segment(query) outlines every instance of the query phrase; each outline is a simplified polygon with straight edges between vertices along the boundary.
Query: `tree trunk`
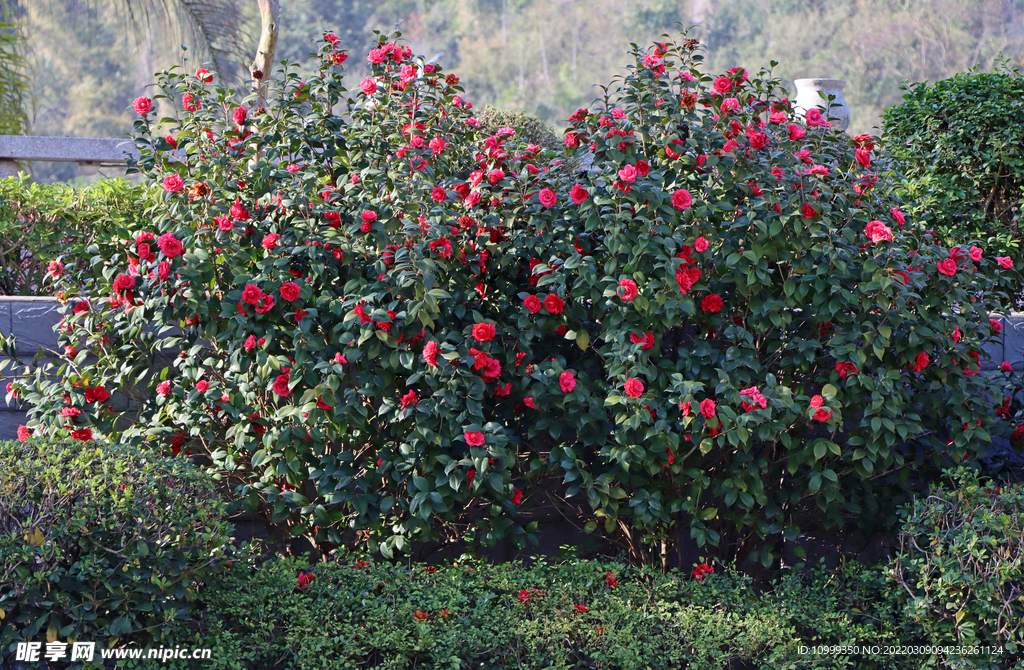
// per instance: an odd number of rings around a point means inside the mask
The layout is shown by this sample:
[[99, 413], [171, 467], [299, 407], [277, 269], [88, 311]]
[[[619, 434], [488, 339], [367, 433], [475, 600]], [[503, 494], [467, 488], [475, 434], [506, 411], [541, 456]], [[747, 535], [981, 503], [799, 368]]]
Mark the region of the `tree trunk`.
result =
[[261, 17], [262, 29], [259, 44], [254, 61], [249, 66], [250, 73], [253, 79], [253, 88], [265, 101], [266, 87], [266, 82], [270, 79], [274, 65], [274, 57], [278, 38], [279, 6], [279, 0], [257, 0]]

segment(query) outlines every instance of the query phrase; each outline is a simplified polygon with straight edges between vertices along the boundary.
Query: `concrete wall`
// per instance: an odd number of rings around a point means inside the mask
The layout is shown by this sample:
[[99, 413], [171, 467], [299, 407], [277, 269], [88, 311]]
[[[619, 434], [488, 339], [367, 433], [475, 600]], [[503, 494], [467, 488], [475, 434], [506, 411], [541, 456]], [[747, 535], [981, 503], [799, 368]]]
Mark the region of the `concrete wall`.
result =
[[[41, 346], [45, 349], [54, 350], [57, 346], [57, 336], [53, 329], [59, 319], [56, 299], [43, 297], [0, 297], [0, 332], [3, 336], [16, 335], [18, 348], [17, 353], [20, 360], [29, 362]], [[1015, 313], [1002, 319], [1004, 326], [1000, 335], [985, 348], [991, 357], [990, 361], [983, 361], [985, 369], [994, 369], [1004, 360], [1011, 362], [1018, 371], [1024, 364], [1024, 313]], [[17, 426], [26, 422], [26, 411], [14, 400], [10, 406], [2, 401], [6, 394], [6, 385], [12, 378], [8, 375], [0, 378], [0, 440], [15, 439]], [[168, 364], [169, 361], [158, 361], [161, 367]]]

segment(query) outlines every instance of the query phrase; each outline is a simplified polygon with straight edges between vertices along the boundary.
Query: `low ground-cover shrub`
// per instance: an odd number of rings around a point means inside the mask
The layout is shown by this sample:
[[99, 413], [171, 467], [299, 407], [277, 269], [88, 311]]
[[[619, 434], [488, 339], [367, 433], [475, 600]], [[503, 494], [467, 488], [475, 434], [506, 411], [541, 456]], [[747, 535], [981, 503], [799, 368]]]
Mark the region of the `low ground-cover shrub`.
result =
[[[408, 48], [382, 34], [358, 93], [345, 89], [341, 66], [347, 57], [330, 35], [319, 46], [320, 71], [310, 82], [286, 73], [268, 102], [237, 104], [231, 92], [181, 71], [161, 75], [160, 93], [183, 107], [170, 134], [155, 129], [148, 98], [137, 101], [136, 141], [144, 183], [162, 187], [145, 225], [91, 259], [107, 281], [102, 290], [75, 294], [72, 276], [62, 324], [58, 381], [38, 372], [18, 390], [32, 408], [30, 432], [104, 435], [133, 445], [209, 458], [243, 503], [262, 514], [281, 544], [303, 535], [320, 548], [363, 543], [387, 556], [421, 540], [522, 541], [535, 529], [527, 511], [540, 500], [629, 548], [635, 561], [672, 564], [680, 535], [771, 566], [810, 524], [836, 528], [852, 519], [895, 523], [892, 504], [951, 461], [970, 460], [991, 442], [993, 379], [979, 372], [982, 344], [996, 332], [990, 316], [1017, 280], [1015, 263], [985, 248], [945, 247], [896, 208], [885, 166], [870, 137], [846, 138], [813, 114], [799, 119], [770, 70], [705, 75], [693, 40], [633, 50], [634, 64], [597, 109], [574, 113], [562, 154], [517, 146], [508, 133], [482, 134], [455, 76], [413, 57]], [[85, 393], [99, 379], [116, 393], [137, 385], [147, 390], [137, 416], [111, 411]], [[153, 353], [175, 346], [183, 351], [175, 365], [154, 370]], [[570, 163], [588, 155], [594, 169], [581, 174]]]
[[[799, 647], [898, 644], [891, 612], [846, 590], [855, 581], [880, 581], [880, 573], [854, 567], [840, 575], [814, 571], [778, 584], [779, 595], [757, 593], [747, 577], [731, 570], [662, 573], [613, 563], [579, 560], [491, 565], [467, 557], [439, 566], [376, 563], [351, 555], [309, 568], [296, 559], [237, 560], [233, 568], [218, 575], [203, 591], [204, 612], [188, 627], [179, 625], [175, 644], [213, 648], [213, 661], [207, 668], [286, 669], [437, 667], [456, 668], [594, 668], [638, 670], [644, 668], [898, 668], [925, 667], [905, 658], [845, 652], [813, 656]], [[859, 616], [851, 608], [871, 606], [871, 611]]]
[[222, 520], [224, 504], [215, 494], [212, 480], [187, 462], [127, 446], [36, 438], [23, 442], [0, 442], [0, 647], [22, 639], [107, 640], [113, 642], [120, 638], [155, 643], [165, 638], [168, 623], [187, 618], [195, 597], [195, 587], [227, 540], [227, 526]]
[[147, 189], [120, 179], [103, 180], [84, 188], [74, 188], [64, 184], [47, 184], [31, 183], [25, 178], [0, 179], [0, 295], [50, 295], [52, 283], [43, 279], [50, 273], [50, 263], [56, 262], [88, 284], [103, 278], [99, 273], [93, 273], [89, 261], [96, 249], [89, 250], [93, 244], [123, 239], [142, 224]]
[[918, 621], [929, 644], [954, 644], [975, 647], [1004, 647], [1009, 655], [1024, 657], [1024, 496], [1023, 485], [1001, 486], [996, 482], [984, 484], [975, 473], [962, 468], [949, 473], [953, 486], [938, 488], [906, 509], [900, 537], [900, 552], [892, 566], [891, 579], [898, 585], [897, 593], [905, 603], [907, 621]]
[[1024, 205], [1024, 147], [1021, 142], [1024, 131], [1024, 79], [1015, 68], [991, 73], [965, 72], [929, 85], [925, 82], [910, 85], [902, 103], [886, 110], [883, 116], [885, 150], [896, 159], [895, 176], [908, 214], [939, 234], [948, 245], [978, 240], [991, 249], [1020, 258], [1022, 237], [1021, 216]]

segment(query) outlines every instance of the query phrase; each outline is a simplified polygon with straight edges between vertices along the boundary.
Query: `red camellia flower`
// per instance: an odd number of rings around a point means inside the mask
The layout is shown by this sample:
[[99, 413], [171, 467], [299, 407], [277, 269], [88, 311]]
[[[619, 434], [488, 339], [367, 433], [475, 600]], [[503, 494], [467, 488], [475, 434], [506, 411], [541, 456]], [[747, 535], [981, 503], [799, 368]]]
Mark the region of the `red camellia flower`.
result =
[[247, 117], [247, 108], [239, 106], [233, 112], [232, 118], [236, 126], [242, 126], [245, 124]]
[[581, 204], [587, 200], [589, 196], [588, 190], [578, 183], [570, 189], [570, 199], [577, 205]]
[[170, 381], [166, 380], [157, 385], [156, 391], [158, 395], [162, 396], [166, 396], [170, 393], [171, 385]]
[[701, 582], [706, 577], [714, 572], [713, 567], [705, 563], [696, 566], [692, 573], [693, 578], [698, 582]]
[[17, 434], [19, 442], [24, 442], [28, 440], [31, 436], [30, 429], [23, 425], [19, 425], [17, 429]]
[[583, 605], [577, 604], [574, 605], [575, 610], [579, 613], [585, 613], [589, 610]]
[[835, 368], [841, 378], [846, 378], [850, 375], [859, 373], [859, 371], [853, 363], [837, 362]]
[[701, 415], [707, 419], [712, 418], [716, 416], [716, 403], [711, 399], [706, 399], [700, 402], [700, 409]]
[[997, 320], [989, 318], [989, 323], [992, 328], [997, 335], [1001, 332], [1002, 326], [1001, 322]]
[[523, 492], [517, 488], [514, 487], [513, 492], [512, 501], [514, 505], [518, 506], [522, 502], [523, 498]]
[[236, 198], [235, 202], [230, 209], [229, 213], [232, 219], [240, 221], [245, 221], [250, 219], [250, 213], [240, 204], [240, 199]]
[[576, 385], [576, 381], [572, 372], [570, 371], [563, 371], [559, 377], [559, 386], [564, 393], [572, 392]]
[[547, 208], [553, 207], [557, 202], [557, 196], [555, 192], [549, 188], [544, 188], [538, 193], [538, 198], [542, 205]]
[[53, 278], [57, 278], [61, 276], [63, 272], [63, 267], [61, 263], [57, 261], [51, 261], [48, 265], [47, 269]]
[[208, 390], [210, 385], [208, 381], [204, 380], [200, 380], [195, 386], [196, 390], [200, 392], [204, 392]]
[[275, 248], [280, 238], [280, 235], [275, 233], [271, 233], [264, 236], [261, 244], [263, 248], [267, 250], [271, 250]]
[[1004, 269], [1013, 269], [1014, 265], [1010, 257], [1002, 256], [997, 256], [996, 259], [997, 263]]
[[183, 96], [183, 105], [186, 110], [192, 112], [198, 111], [201, 106], [201, 100], [193, 96], [189, 93], [185, 93]]
[[527, 310], [532, 313], [536, 313], [540, 311], [542, 307], [541, 301], [534, 295], [530, 295], [523, 299], [523, 303]]
[[802, 206], [801, 211], [804, 218], [812, 218], [818, 214], [818, 213], [810, 203], [804, 203]]
[[307, 591], [312, 582], [315, 581], [315, 575], [309, 573], [301, 572], [298, 577], [298, 589], [302, 591]]
[[275, 394], [284, 397], [290, 395], [291, 391], [289, 387], [290, 379], [290, 368], [283, 368], [282, 373], [276, 377], [272, 387]]
[[553, 314], [561, 314], [566, 303], [562, 298], [554, 294], [549, 294], [544, 301], [544, 306], [547, 311]]
[[485, 442], [485, 435], [483, 432], [475, 431], [464, 431], [464, 437], [467, 443], [471, 446], [482, 446]]
[[133, 277], [125, 274], [122, 274], [117, 276], [113, 283], [113, 289], [115, 292], [119, 292], [123, 290], [128, 290], [134, 288], [135, 281]]
[[431, 193], [433, 201], [438, 202], [445, 202], [447, 199], [447, 195], [445, 189], [439, 186], [433, 188]]
[[425, 346], [422, 355], [423, 360], [431, 367], [438, 367], [436, 360], [439, 347], [438, 343], [435, 341], [430, 341]]
[[689, 191], [685, 189], [678, 189], [673, 192], [671, 199], [672, 205], [679, 210], [684, 210], [688, 208], [692, 205], [692, 197]]
[[704, 237], [702, 236], [697, 238], [694, 244], [694, 249], [698, 252], [704, 253], [709, 247], [709, 241]]
[[280, 294], [283, 299], [287, 301], [293, 301], [298, 299], [300, 295], [300, 287], [295, 282], [285, 282], [280, 289]]
[[1001, 371], [1006, 372], [1012, 372], [1013, 370], [1011, 363], [1005, 361], [1001, 363]]
[[133, 102], [133, 107], [136, 113], [143, 115], [148, 114], [152, 108], [152, 101], [148, 98], [142, 96], [137, 98]]
[[418, 401], [418, 396], [414, 390], [410, 390], [403, 396], [401, 398], [402, 409], [406, 409], [410, 405], [415, 405]]
[[920, 373], [924, 368], [928, 366], [929, 362], [929, 358], [927, 354], [923, 352], [916, 354], [915, 363], [910, 366], [916, 372]]
[[816, 411], [812, 418], [820, 422], [824, 422], [829, 420], [833, 414], [832, 410], [828, 410], [821, 408]]
[[711, 294], [704, 297], [701, 302], [701, 309], [706, 312], [719, 312], [723, 306], [723, 302], [720, 296], [716, 294]]
[[790, 141], [796, 141], [804, 138], [806, 133], [804, 129], [799, 126], [791, 123], [788, 127], [788, 137]]
[[495, 335], [495, 327], [493, 324], [485, 323], [478, 323], [473, 326], [472, 330], [472, 334], [475, 339], [480, 342], [484, 342], [491, 341]]
[[163, 235], [158, 239], [157, 244], [163, 254], [168, 258], [173, 258], [183, 253], [183, 247], [181, 243], [171, 231]]
[[647, 330], [643, 335], [632, 333], [630, 335], [630, 341], [635, 344], [642, 344], [642, 349], [647, 350], [653, 347], [655, 341], [655, 337], [653, 333]]
[[214, 75], [207, 69], [203, 68], [199, 68], [196, 72], [196, 77], [201, 81], [205, 83], [212, 83]]
[[616, 292], [622, 300], [629, 302], [636, 298], [638, 294], [637, 283], [631, 279], [625, 278], [619, 281], [618, 286], [625, 290], [622, 292]]
[[883, 241], [893, 241], [893, 236], [892, 231], [880, 221], [869, 221], [865, 228], [865, 233], [874, 244]]
[[619, 584], [616, 576], [610, 571], [605, 574], [606, 585], [610, 588], [616, 588]]
[[262, 292], [259, 287], [251, 284], [247, 284], [244, 289], [241, 296], [242, 302], [252, 305], [256, 305], [260, 303], [262, 296]]
[[630, 378], [625, 383], [624, 390], [627, 395], [634, 398], [638, 398], [643, 395], [645, 388], [643, 382], [636, 378]]
[[942, 274], [951, 277], [955, 275], [958, 268], [957, 263], [953, 258], [947, 258], [937, 264], [938, 271]]
[[809, 127], [815, 127], [823, 125], [824, 121], [821, 110], [817, 107], [813, 107], [805, 111], [805, 121]]
[[983, 251], [980, 247], [974, 246], [970, 247], [969, 256], [972, 262], [978, 262], [982, 259]]
[[177, 174], [171, 174], [163, 178], [163, 186], [166, 192], [171, 193], [175, 193], [181, 191], [184, 186], [184, 182], [181, 176]]
[[90, 428], [82, 428], [84, 429], [75, 430], [71, 432], [71, 438], [82, 441], [87, 441], [92, 440], [92, 432]]
[[518, 601], [524, 605], [528, 605], [530, 601], [530, 597], [531, 597], [529, 592], [525, 590], [521, 590], [518, 597]]

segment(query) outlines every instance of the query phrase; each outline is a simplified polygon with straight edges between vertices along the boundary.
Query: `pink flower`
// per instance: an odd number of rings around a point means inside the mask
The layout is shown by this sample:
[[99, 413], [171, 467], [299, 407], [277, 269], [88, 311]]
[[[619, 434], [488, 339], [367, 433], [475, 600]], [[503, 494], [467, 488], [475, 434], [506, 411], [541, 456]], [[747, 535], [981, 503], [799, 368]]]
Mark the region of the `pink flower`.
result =
[[31, 436], [30, 429], [23, 425], [19, 425], [17, 429], [17, 434], [19, 442], [24, 442], [28, 440]]
[[374, 94], [377, 90], [377, 85], [374, 79], [370, 78], [366, 78], [361, 81], [360, 87], [363, 93], [368, 96]]
[[280, 235], [275, 233], [271, 233], [263, 237], [262, 243], [262, 247], [267, 250], [270, 250], [276, 247], [278, 242], [280, 238]]
[[171, 385], [170, 381], [166, 380], [158, 384], [156, 390], [158, 395], [165, 397], [170, 393]]
[[952, 335], [952, 339], [954, 343], [958, 343], [962, 337], [961, 330], [960, 332], [959, 326], [955, 327]]
[[203, 68], [199, 68], [196, 72], [196, 77], [201, 81], [205, 83], [212, 83], [214, 76], [208, 69]]
[[701, 415], [707, 419], [712, 418], [716, 416], [716, 403], [711, 399], [706, 399], [700, 402], [700, 409]]
[[627, 395], [633, 398], [638, 398], [643, 395], [645, 388], [643, 382], [636, 378], [630, 378], [625, 383], [624, 390]]
[[620, 280], [618, 284], [619, 287], [624, 289], [624, 292], [618, 296], [623, 300], [627, 302], [631, 301], [637, 297], [638, 291], [636, 282], [631, 279], [626, 278]]
[[172, 174], [167, 176], [163, 180], [163, 186], [166, 192], [171, 193], [175, 193], [181, 191], [184, 186], [184, 182], [181, 176], [177, 174]]
[[720, 106], [720, 110], [723, 114], [727, 114], [731, 111], [738, 111], [740, 107], [739, 101], [736, 98], [730, 97], [725, 99], [724, 99]]
[[671, 198], [671, 202], [674, 207], [679, 210], [684, 210], [688, 208], [692, 205], [692, 198], [690, 192], [685, 189], [676, 189]]
[[995, 332], [997, 334], [1001, 332], [1002, 326], [1001, 322], [997, 320], [989, 318], [989, 323], [992, 328]]
[[564, 393], [568, 393], [572, 392], [576, 385], [576, 381], [572, 372], [570, 371], [563, 371], [559, 377], [559, 382], [560, 388]]
[[1001, 367], [1000, 368], [1002, 372], [1010, 372], [1014, 371], [1012, 365], [1008, 362], [1005, 361], [1001, 363]]
[[292, 163], [286, 166], [286, 170], [289, 172], [296, 173], [300, 171], [301, 169], [299, 165]]
[[815, 408], [820, 408], [823, 403], [823, 397], [819, 395], [814, 395], [810, 402], [810, 407]]
[[547, 208], [553, 207], [557, 202], [557, 196], [554, 191], [549, 188], [546, 188], [539, 191], [538, 198], [543, 206]]
[[247, 108], [239, 106], [233, 112], [233, 120], [236, 126], [242, 126], [245, 124], [247, 115]]
[[475, 339], [480, 342], [484, 342], [491, 341], [495, 335], [495, 325], [488, 323], [478, 323], [473, 326], [472, 330], [472, 334]]
[[570, 191], [570, 197], [573, 202], [578, 205], [586, 201], [589, 197], [589, 193], [586, 188], [579, 184], [575, 184]]
[[198, 111], [201, 106], [201, 100], [193, 96], [189, 93], [185, 93], [182, 99], [183, 105], [186, 110], [192, 112]]
[[725, 144], [722, 149], [723, 152], [728, 153], [732, 152], [741, 146], [737, 141], [730, 139]]
[[698, 252], [704, 253], [709, 247], [709, 242], [705, 237], [701, 236], [702, 237], [698, 237], [694, 244], [694, 249]]
[[893, 241], [892, 231], [880, 221], [874, 220], [865, 225], [865, 233], [873, 243], [878, 243], [882, 241]]
[[976, 262], [980, 261], [982, 259], [983, 251], [980, 247], [972, 246], [970, 249], [969, 256], [971, 261]]
[[133, 102], [133, 107], [136, 113], [143, 115], [148, 114], [152, 108], [152, 100], [143, 96], [136, 98]]
[[348, 363], [347, 358], [339, 352], [335, 354], [333, 361], [338, 364], [345, 365], [349, 364]]
[[733, 86], [731, 80], [724, 76], [719, 76], [713, 83], [713, 87], [716, 93], [724, 95], [732, 90]]
[[214, 217], [214, 221], [217, 225], [219, 230], [226, 232], [231, 231], [234, 226], [234, 222], [227, 216], [217, 216], [219, 217]]
[[897, 222], [901, 226], [905, 224], [905, 215], [901, 211], [894, 207], [889, 209], [892, 215]]
[[435, 137], [429, 142], [428, 146], [432, 151], [432, 155], [438, 155], [442, 153], [448, 145], [441, 137]]
[[167, 258], [173, 258], [179, 255], [183, 252], [183, 247], [181, 243], [171, 231], [161, 236], [157, 241], [157, 245]]
[[204, 392], [208, 390], [210, 385], [208, 381], [204, 380], [201, 380], [195, 384], [195, 389], [200, 392]]
[[817, 107], [813, 107], [805, 111], [805, 118], [806, 122], [809, 127], [815, 127], [823, 125], [822, 111]]
[[947, 258], [937, 264], [938, 271], [942, 274], [951, 277], [955, 275], [958, 267], [956, 261], [951, 258]]
[[466, 431], [464, 434], [464, 438], [469, 446], [482, 446], [485, 442], [485, 435], [483, 432], [475, 431]]
[[620, 180], [627, 183], [631, 183], [635, 182], [637, 176], [637, 172], [634, 166], [628, 165], [618, 171], [618, 175]]
[[53, 278], [57, 278], [61, 276], [63, 272], [63, 267], [61, 263], [57, 261], [51, 261], [48, 265], [47, 269]]
[[1010, 257], [1002, 256], [997, 256], [996, 259], [997, 263], [1004, 269], [1013, 269], [1014, 265]]
[[129, 290], [134, 288], [135, 281], [133, 277], [125, 274], [121, 274], [113, 281], [113, 289], [115, 292], [119, 292], [123, 290]]
[[806, 132], [803, 128], [799, 126], [791, 123], [788, 127], [788, 134], [789, 140], [794, 141], [800, 140], [805, 137]]

